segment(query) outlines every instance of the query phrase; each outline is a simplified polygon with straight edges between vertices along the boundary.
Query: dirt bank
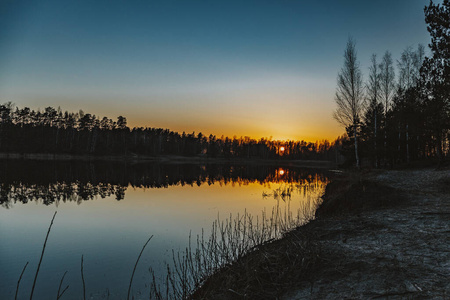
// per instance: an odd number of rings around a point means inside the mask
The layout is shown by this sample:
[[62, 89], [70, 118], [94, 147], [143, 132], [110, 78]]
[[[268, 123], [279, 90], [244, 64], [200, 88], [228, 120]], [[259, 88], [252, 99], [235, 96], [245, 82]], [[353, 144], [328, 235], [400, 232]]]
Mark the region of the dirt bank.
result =
[[[253, 263], [238, 263], [236, 267], [227, 267], [228, 277], [222, 272], [220, 280], [211, 278], [204, 289], [196, 293], [196, 298], [221, 299], [391, 299], [446, 299], [450, 297], [450, 170], [437, 171], [429, 170], [380, 171], [364, 174], [343, 175], [328, 186], [323, 204], [318, 211], [316, 220], [290, 233], [283, 239], [264, 246], [258, 251], [252, 253], [245, 259]], [[255, 271], [239, 269], [239, 265]], [[233, 275], [236, 279], [224, 281]]]

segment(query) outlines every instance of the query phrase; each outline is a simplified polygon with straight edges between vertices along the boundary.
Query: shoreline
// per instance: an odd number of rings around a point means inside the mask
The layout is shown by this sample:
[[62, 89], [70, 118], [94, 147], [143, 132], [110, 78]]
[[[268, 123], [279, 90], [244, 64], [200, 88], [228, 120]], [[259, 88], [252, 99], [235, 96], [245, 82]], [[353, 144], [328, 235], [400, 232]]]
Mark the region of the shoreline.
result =
[[30, 153], [0, 153], [0, 159], [9, 160], [45, 160], [52, 161], [82, 161], [86, 162], [105, 161], [120, 161], [134, 163], [164, 163], [205, 164], [238, 164], [261, 165], [274, 165], [300, 167], [325, 168], [332, 168], [336, 166], [336, 164], [330, 161], [312, 160], [286, 160], [282, 159], [278, 160], [274, 159], [238, 158], [231, 159], [225, 158], [217, 158], [193, 156], [177, 156], [173, 155], [155, 156], [133, 155], [121, 155], [123, 156], [107, 155], [102, 156], [88, 155], [58, 154]]
[[[250, 253], [242, 259], [252, 263], [238, 262], [221, 270], [206, 280], [204, 285], [194, 293], [192, 299], [275, 299], [332, 299], [341, 298], [364, 299], [379, 298], [384, 299], [411, 298], [444, 299], [450, 296], [450, 251], [450, 170], [421, 169], [417, 170], [374, 171], [366, 173], [345, 173], [335, 179], [328, 185], [321, 204], [316, 213], [316, 219], [286, 234], [282, 239], [263, 245], [256, 251]], [[222, 285], [223, 279], [237, 274], [239, 279], [227, 281], [227, 285]], [[287, 267], [290, 274], [279, 276]], [[251, 273], [249, 269], [260, 270], [259, 274]], [[261, 264], [271, 268], [261, 268]]]

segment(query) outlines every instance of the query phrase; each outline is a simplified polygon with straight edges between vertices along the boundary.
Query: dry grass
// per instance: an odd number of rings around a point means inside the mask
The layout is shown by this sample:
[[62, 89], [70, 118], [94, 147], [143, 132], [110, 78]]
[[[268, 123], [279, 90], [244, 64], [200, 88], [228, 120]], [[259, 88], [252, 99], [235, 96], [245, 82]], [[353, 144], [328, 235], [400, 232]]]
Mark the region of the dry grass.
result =
[[[314, 217], [314, 212], [318, 204], [318, 199], [309, 198], [295, 213], [291, 211], [289, 201], [283, 210], [278, 204], [269, 215], [265, 212], [255, 217], [246, 212], [242, 215], [232, 216], [224, 220], [218, 218], [213, 224], [207, 240], [203, 231], [196, 239], [194, 247], [190, 239], [189, 245], [182, 254], [173, 252], [173, 263], [167, 266], [167, 273], [160, 284], [153, 273], [150, 298], [161, 299], [234, 299], [250, 295], [257, 296], [261, 299], [266, 295], [273, 295], [285, 288], [286, 276], [291, 276], [292, 270], [296, 269], [296, 274], [306, 274], [308, 269], [314, 264], [318, 251], [307, 237], [278, 240], [293, 229], [305, 224]], [[268, 282], [272, 283], [269, 291], [265, 288]]]
[[316, 216], [329, 216], [349, 213], [353, 214], [368, 210], [379, 209], [400, 205], [404, 203], [405, 199], [404, 195], [397, 189], [364, 178], [354, 174], [349, 176], [341, 178], [337, 178], [327, 185], [323, 198], [323, 202], [316, 212]]

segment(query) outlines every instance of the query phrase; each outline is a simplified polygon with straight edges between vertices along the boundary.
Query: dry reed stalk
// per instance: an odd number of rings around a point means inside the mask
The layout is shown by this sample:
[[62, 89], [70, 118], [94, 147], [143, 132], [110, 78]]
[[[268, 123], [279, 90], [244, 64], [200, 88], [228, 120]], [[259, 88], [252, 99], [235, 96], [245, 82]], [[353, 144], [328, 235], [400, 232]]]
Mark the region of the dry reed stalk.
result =
[[17, 297], [18, 293], [21, 280], [25, 270], [29, 262], [26, 262], [26, 263], [22, 271], [18, 280], [17, 285], [15, 296], [15, 298], [13, 299], [17, 300]]
[[30, 300], [32, 300], [36, 282], [40, 268], [45, 250], [49, 234], [55, 218], [55, 217], [57, 213], [55, 210], [55, 212], [52, 219], [48, 229], [46, 237], [44, 243], [40, 258], [36, 272], [30, 296]]
[[[176, 253], [172, 251], [172, 265], [167, 264], [167, 274], [165, 282], [165, 299], [191, 299], [195, 292], [202, 288], [205, 284], [209, 284], [209, 278], [215, 274], [228, 274], [228, 278], [219, 275], [219, 280], [222, 287], [230, 286], [238, 272], [247, 272], [252, 280], [256, 280], [256, 284], [262, 292], [265, 285], [276, 283], [266, 282], [267, 278], [260, 278], [257, 273], [271, 274], [272, 277], [281, 279], [292, 271], [291, 262], [295, 267], [303, 266], [301, 261], [302, 257], [310, 257], [301, 244], [291, 246], [295, 251], [281, 249], [286, 253], [281, 255], [285, 261], [280, 261], [264, 249], [293, 229], [303, 225], [314, 216], [313, 212], [318, 202], [308, 197], [308, 201], [304, 201], [294, 216], [289, 201], [285, 202], [286, 206], [282, 210], [279, 200], [270, 213], [263, 211], [262, 215], [254, 217], [245, 211], [244, 215], [230, 216], [221, 221], [219, 215], [212, 225], [209, 239], [205, 239], [203, 229], [201, 235], [197, 235], [196, 249], [192, 249], [191, 242], [191, 234], [189, 238], [189, 244], [183, 253]], [[160, 289], [160, 285], [156, 283], [155, 275], [151, 284], [152, 294], [158, 299], [163, 299], [163, 294]], [[252, 290], [255, 285], [244, 284], [241, 290], [243, 294], [251, 295], [259, 290]], [[259, 252], [254, 256], [247, 256], [252, 252]], [[254, 268], [261, 264], [259, 271]], [[283, 284], [279, 286], [280, 290]]]
[[67, 273], [67, 270], [63, 275], [60, 282], [57, 294], [57, 298], [55, 299], [59, 300], [63, 295], [69, 287], [69, 285], [66, 286], [62, 292], [63, 293], [60, 293], [61, 287], [65, 277]]
[[84, 274], [83, 270], [85, 269], [83, 267], [84, 263], [83, 265], [84, 260], [83, 259], [83, 254], [81, 257], [81, 275], [83, 290], [83, 299], [86, 300], [86, 292], [85, 285]]
[[140, 253], [135, 264], [130, 280], [128, 291], [128, 293], [127, 300], [129, 300], [131, 288], [133, 279], [135, 272], [136, 269], [141, 256], [145, 248], [149, 242], [153, 237], [153, 234], [147, 241], [142, 248]]

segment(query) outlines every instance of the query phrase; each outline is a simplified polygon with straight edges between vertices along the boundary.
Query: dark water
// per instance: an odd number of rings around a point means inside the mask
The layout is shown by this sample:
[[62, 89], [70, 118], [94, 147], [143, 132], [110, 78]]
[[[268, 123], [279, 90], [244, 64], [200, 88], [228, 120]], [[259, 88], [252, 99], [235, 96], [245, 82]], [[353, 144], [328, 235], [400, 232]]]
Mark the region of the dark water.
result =
[[46, 233], [53, 213], [57, 213], [49, 239], [34, 293], [34, 299], [55, 299], [61, 277], [66, 270], [65, 283], [70, 286], [62, 299], [80, 299], [82, 294], [80, 259], [84, 255], [84, 271], [87, 298], [121, 299], [126, 298], [129, 280], [136, 259], [143, 245], [150, 235], [154, 236], [143, 254], [133, 282], [133, 293], [138, 300], [148, 298], [150, 275], [148, 268], [152, 267], [158, 276], [164, 276], [165, 263], [172, 261], [172, 248], [176, 251], [182, 250], [188, 245], [189, 235], [196, 236], [204, 227], [206, 235], [214, 220], [246, 212], [256, 216], [277, 207], [297, 213], [305, 204], [321, 195], [328, 180], [326, 171], [273, 166], [207, 164], [130, 164], [115, 162], [81, 162], [17, 161], [0, 161], [0, 205], [0, 299], [13, 299], [20, 273], [27, 260], [29, 264], [22, 278], [19, 299], [29, 298], [30, 292]]

